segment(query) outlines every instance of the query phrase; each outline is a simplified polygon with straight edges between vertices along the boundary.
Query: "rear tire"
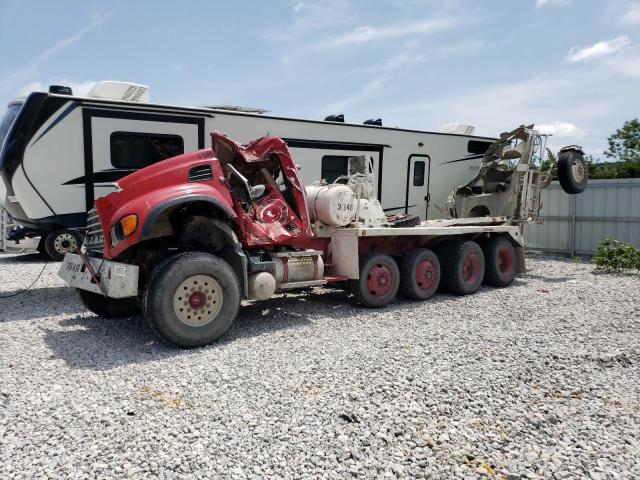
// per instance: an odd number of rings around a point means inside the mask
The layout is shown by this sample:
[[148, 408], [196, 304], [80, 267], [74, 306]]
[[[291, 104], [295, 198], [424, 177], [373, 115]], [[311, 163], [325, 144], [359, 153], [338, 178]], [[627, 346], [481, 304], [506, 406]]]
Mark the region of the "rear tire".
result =
[[49, 233], [46, 237], [44, 243], [44, 248], [49, 257], [55, 261], [62, 261], [66, 253], [71, 253], [81, 247], [83, 238], [78, 232], [72, 230], [62, 229]]
[[484, 278], [485, 268], [485, 261], [483, 253], [478, 243], [471, 241], [462, 241], [453, 245], [445, 261], [444, 278], [447, 288], [450, 292], [459, 295], [466, 295], [476, 292], [480, 287]]
[[78, 293], [83, 304], [88, 310], [99, 316], [107, 318], [120, 318], [136, 315], [141, 311], [136, 298], [134, 297], [120, 299], [116, 299], [104, 296], [104, 295], [80, 289], [77, 289]]
[[424, 248], [420, 248], [411, 252], [403, 258], [400, 269], [400, 291], [403, 296], [410, 299], [423, 301], [432, 297], [436, 292], [441, 279], [440, 264], [437, 255], [432, 251]]
[[490, 285], [501, 288], [510, 285], [515, 279], [517, 268], [517, 258], [514, 246], [506, 237], [492, 237], [485, 240], [482, 244], [482, 248], [485, 258], [485, 271], [484, 282]]
[[211, 254], [200, 252], [189, 252], [173, 256], [155, 268], [148, 283], [143, 300], [143, 309], [144, 315], [154, 332], [163, 340], [176, 346], [189, 348], [203, 346], [211, 343], [226, 333], [233, 323], [238, 313], [241, 298], [238, 278], [227, 262]]
[[375, 253], [371, 253], [360, 257], [360, 279], [350, 281], [351, 290], [357, 301], [367, 307], [374, 308], [379, 308], [384, 306], [391, 302], [395, 297], [398, 291], [400, 283], [400, 272], [396, 262], [390, 255]]

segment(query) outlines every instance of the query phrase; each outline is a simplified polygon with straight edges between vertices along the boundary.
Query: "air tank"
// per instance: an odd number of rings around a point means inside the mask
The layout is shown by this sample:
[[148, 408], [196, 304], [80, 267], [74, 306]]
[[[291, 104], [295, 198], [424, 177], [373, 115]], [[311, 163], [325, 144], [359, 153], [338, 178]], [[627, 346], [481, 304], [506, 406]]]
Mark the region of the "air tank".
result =
[[329, 226], [338, 227], [345, 226], [352, 222], [355, 217], [356, 211], [356, 197], [353, 191], [348, 186], [340, 184], [331, 184], [323, 186], [310, 186], [306, 187], [309, 214], [312, 222], [317, 220]]

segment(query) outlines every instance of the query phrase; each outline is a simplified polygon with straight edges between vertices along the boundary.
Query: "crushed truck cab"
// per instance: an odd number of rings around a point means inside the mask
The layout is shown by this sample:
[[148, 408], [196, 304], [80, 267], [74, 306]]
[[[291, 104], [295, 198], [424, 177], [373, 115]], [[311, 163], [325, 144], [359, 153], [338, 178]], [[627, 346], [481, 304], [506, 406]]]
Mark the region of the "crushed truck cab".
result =
[[[116, 191], [96, 201], [94, 210], [89, 211], [87, 233], [82, 250], [66, 255], [60, 270], [61, 277], [78, 290], [86, 308], [102, 316], [132, 315], [140, 309], [159, 338], [181, 347], [205, 346], [223, 335], [233, 323], [243, 299], [264, 300], [279, 292], [326, 285], [347, 286], [358, 302], [368, 307], [383, 307], [399, 295], [416, 300], [428, 300], [440, 287], [460, 296], [476, 292], [483, 282], [498, 287], [507, 287], [524, 267], [523, 220], [502, 208], [500, 215], [457, 219], [453, 207], [451, 219], [421, 222], [412, 216], [387, 216], [375, 194], [372, 163], [364, 157], [350, 157], [348, 173], [329, 184], [322, 180], [306, 187], [283, 139], [266, 137], [241, 145], [221, 133], [213, 131], [211, 148], [174, 157], [133, 173], [118, 182]], [[524, 182], [537, 182], [535, 162], [521, 161], [514, 171], [531, 171]], [[530, 192], [539, 192], [539, 185], [530, 184], [518, 201], [533, 202]], [[538, 135], [532, 129], [525, 135]]]

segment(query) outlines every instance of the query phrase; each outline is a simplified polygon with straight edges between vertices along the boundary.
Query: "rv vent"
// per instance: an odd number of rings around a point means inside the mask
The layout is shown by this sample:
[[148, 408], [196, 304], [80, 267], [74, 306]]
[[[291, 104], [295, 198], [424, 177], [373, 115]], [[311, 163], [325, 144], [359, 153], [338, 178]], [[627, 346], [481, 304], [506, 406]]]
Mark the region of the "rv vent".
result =
[[200, 165], [191, 168], [189, 172], [189, 182], [205, 181], [212, 179], [212, 170], [210, 164]]
[[369, 119], [363, 122], [363, 124], [368, 125], [382, 126], [382, 121], [379, 117], [378, 119]]
[[338, 115], [330, 115], [326, 117], [325, 117], [324, 121], [331, 122], [335, 122], [344, 123], [344, 114], [340, 114]]

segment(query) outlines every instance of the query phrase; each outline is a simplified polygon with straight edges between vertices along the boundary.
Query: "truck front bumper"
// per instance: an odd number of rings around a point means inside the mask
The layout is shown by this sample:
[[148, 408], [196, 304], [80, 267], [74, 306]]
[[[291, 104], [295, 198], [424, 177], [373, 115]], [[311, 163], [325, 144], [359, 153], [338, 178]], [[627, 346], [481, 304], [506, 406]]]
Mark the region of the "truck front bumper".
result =
[[[58, 275], [72, 287], [81, 289], [104, 295], [113, 298], [121, 298], [138, 296], [138, 282], [139, 270], [138, 266], [75, 254], [67, 253], [62, 263]], [[87, 263], [88, 262], [95, 274], [95, 280]]]

